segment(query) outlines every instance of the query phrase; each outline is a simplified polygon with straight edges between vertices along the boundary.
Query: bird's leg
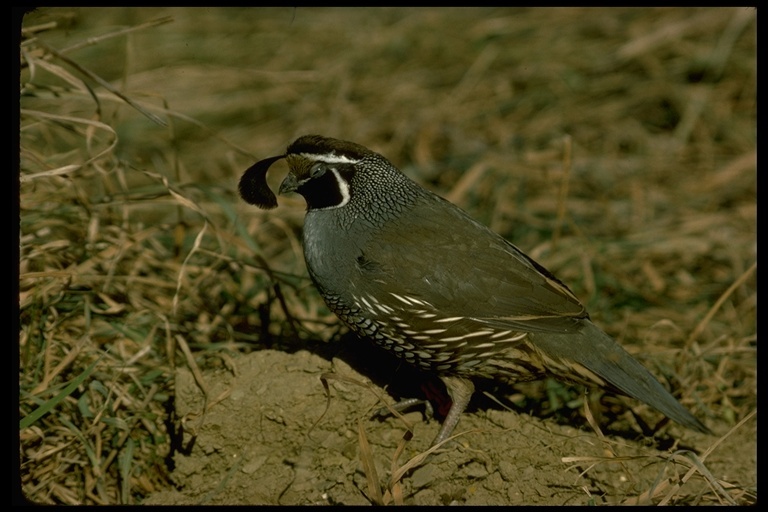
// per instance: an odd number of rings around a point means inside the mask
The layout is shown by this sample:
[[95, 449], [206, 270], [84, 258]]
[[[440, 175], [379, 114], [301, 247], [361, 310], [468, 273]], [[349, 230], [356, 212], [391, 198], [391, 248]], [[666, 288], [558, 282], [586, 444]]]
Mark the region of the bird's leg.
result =
[[397, 402], [388, 406], [383, 407], [377, 410], [374, 414], [374, 416], [381, 417], [389, 416], [392, 410], [399, 412], [403, 412], [417, 406], [423, 405], [426, 408], [424, 413], [427, 421], [433, 417], [434, 412], [430, 401], [426, 399], [416, 398], [409, 398]]
[[452, 401], [452, 404], [435, 439], [432, 444], [432, 447], [442, 442], [449, 437], [458, 423], [461, 415], [468, 405], [474, 391], [474, 385], [470, 380], [454, 376], [442, 376], [441, 379], [445, 384]]
[[435, 410], [432, 405], [433, 401], [437, 406], [437, 413], [441, 418], [445, 418], [449, 411], [452, 401], [442, 383], [436, 377], [423, 382], [420, 387], [426, 398], [410, 398], [401, 400], [391, 405], [386, 406], [379, 409], [374, 413], [374, 417], [385, 417], [390, 415], [392, 411], [401, 412], [423, 405], [425, 409], [424, 414], [426, 421], [429, 421], [435, 417]]

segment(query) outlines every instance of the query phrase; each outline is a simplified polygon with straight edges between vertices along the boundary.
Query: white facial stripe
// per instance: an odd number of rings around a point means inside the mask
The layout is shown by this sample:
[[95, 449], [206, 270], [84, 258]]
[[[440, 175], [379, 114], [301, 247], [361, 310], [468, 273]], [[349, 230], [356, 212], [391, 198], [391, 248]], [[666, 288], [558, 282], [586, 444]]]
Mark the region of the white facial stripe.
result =
[[344, 180], [336, 169], [332, 168], [330, 169], [336, 177], [338, 184], [340, 193], [342, 197], [341, 201], [338, 205], [333, 207], [340, 207], [345, 205], [349, 202], [350, 198], [349, 184]]
[[355, 164], [361, 161], [359, 160], [355, 160], [347, 156], [341, 155], [325, 154], [327, 155], [319, 155], [315, 153], [299, 153], [300, 156], [302, 156], [308, 160], [313, 160], [317, 162], [322, 162], [328, 164]]
[[299, 155], [310, 160], [318, 161], [330, 164], [339, 163], [350, 164], [354, 164], [359, 162], [361, 160], [355, 160], [343, 155], [339, 155], [329, 154], [321, 155], [305, 153], [302, 153]]

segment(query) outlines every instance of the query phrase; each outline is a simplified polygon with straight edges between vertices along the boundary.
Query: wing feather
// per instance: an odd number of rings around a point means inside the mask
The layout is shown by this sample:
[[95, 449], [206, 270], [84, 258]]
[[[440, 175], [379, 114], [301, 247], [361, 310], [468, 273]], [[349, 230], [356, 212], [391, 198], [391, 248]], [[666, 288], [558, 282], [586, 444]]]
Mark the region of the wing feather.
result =
[[[509, 242], [472, 219], [459, 208], [437, 196], [432, 196], [418, 203], [398, 220], [388, 224], [362, 247], [362, 260], [367, 263], [359, 267], [361, 276], [373, 295], [395, 294], [425, 301], [446, 317], [459, 316], [472, 318], [496, 329], [511, 328], [528, 332], [567, 332], [576, 329], [580, 319], [588, 318], [585, 308], [570, 290], [543, 267], [528, 257]], [[436, 233], [445, 233], [441, 239]], [[446, 229], [446, 219], [450, 227]]]

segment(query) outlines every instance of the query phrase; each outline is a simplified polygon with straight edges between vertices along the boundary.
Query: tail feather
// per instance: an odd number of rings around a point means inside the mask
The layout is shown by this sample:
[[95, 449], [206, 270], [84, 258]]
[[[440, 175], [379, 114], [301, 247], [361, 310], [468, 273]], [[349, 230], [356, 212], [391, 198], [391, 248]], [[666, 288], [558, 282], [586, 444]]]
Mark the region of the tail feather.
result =
[[631, 397], [646, 403], [680, 424], [703, 433], [712, 433], [709, 429], [674, 398], [656, 379], [653, 375], [609, 336], [586, 319], [579, 333], [537, 333], [532, 336], [532, 340], [536, 347], [550, 357], [567, 363], [572, 361], [581, 365], [620, 391]]

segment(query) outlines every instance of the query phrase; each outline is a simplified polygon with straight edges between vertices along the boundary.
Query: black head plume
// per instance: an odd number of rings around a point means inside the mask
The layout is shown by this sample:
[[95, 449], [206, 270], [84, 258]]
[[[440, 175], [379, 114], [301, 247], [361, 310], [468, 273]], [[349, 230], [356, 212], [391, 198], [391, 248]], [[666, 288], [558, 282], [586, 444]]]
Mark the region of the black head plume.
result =
[[266, 181], [266, 175], [269, 168], [275, 161], [285, 158], [286, 154], [268, 158], [259, 161], [245, 171], [239, 183], [239, 193], [244, 200], [249, 203], [263, 209], [271, 209], [277, 207], [277, 200], [275, 195], [269, 187]]

